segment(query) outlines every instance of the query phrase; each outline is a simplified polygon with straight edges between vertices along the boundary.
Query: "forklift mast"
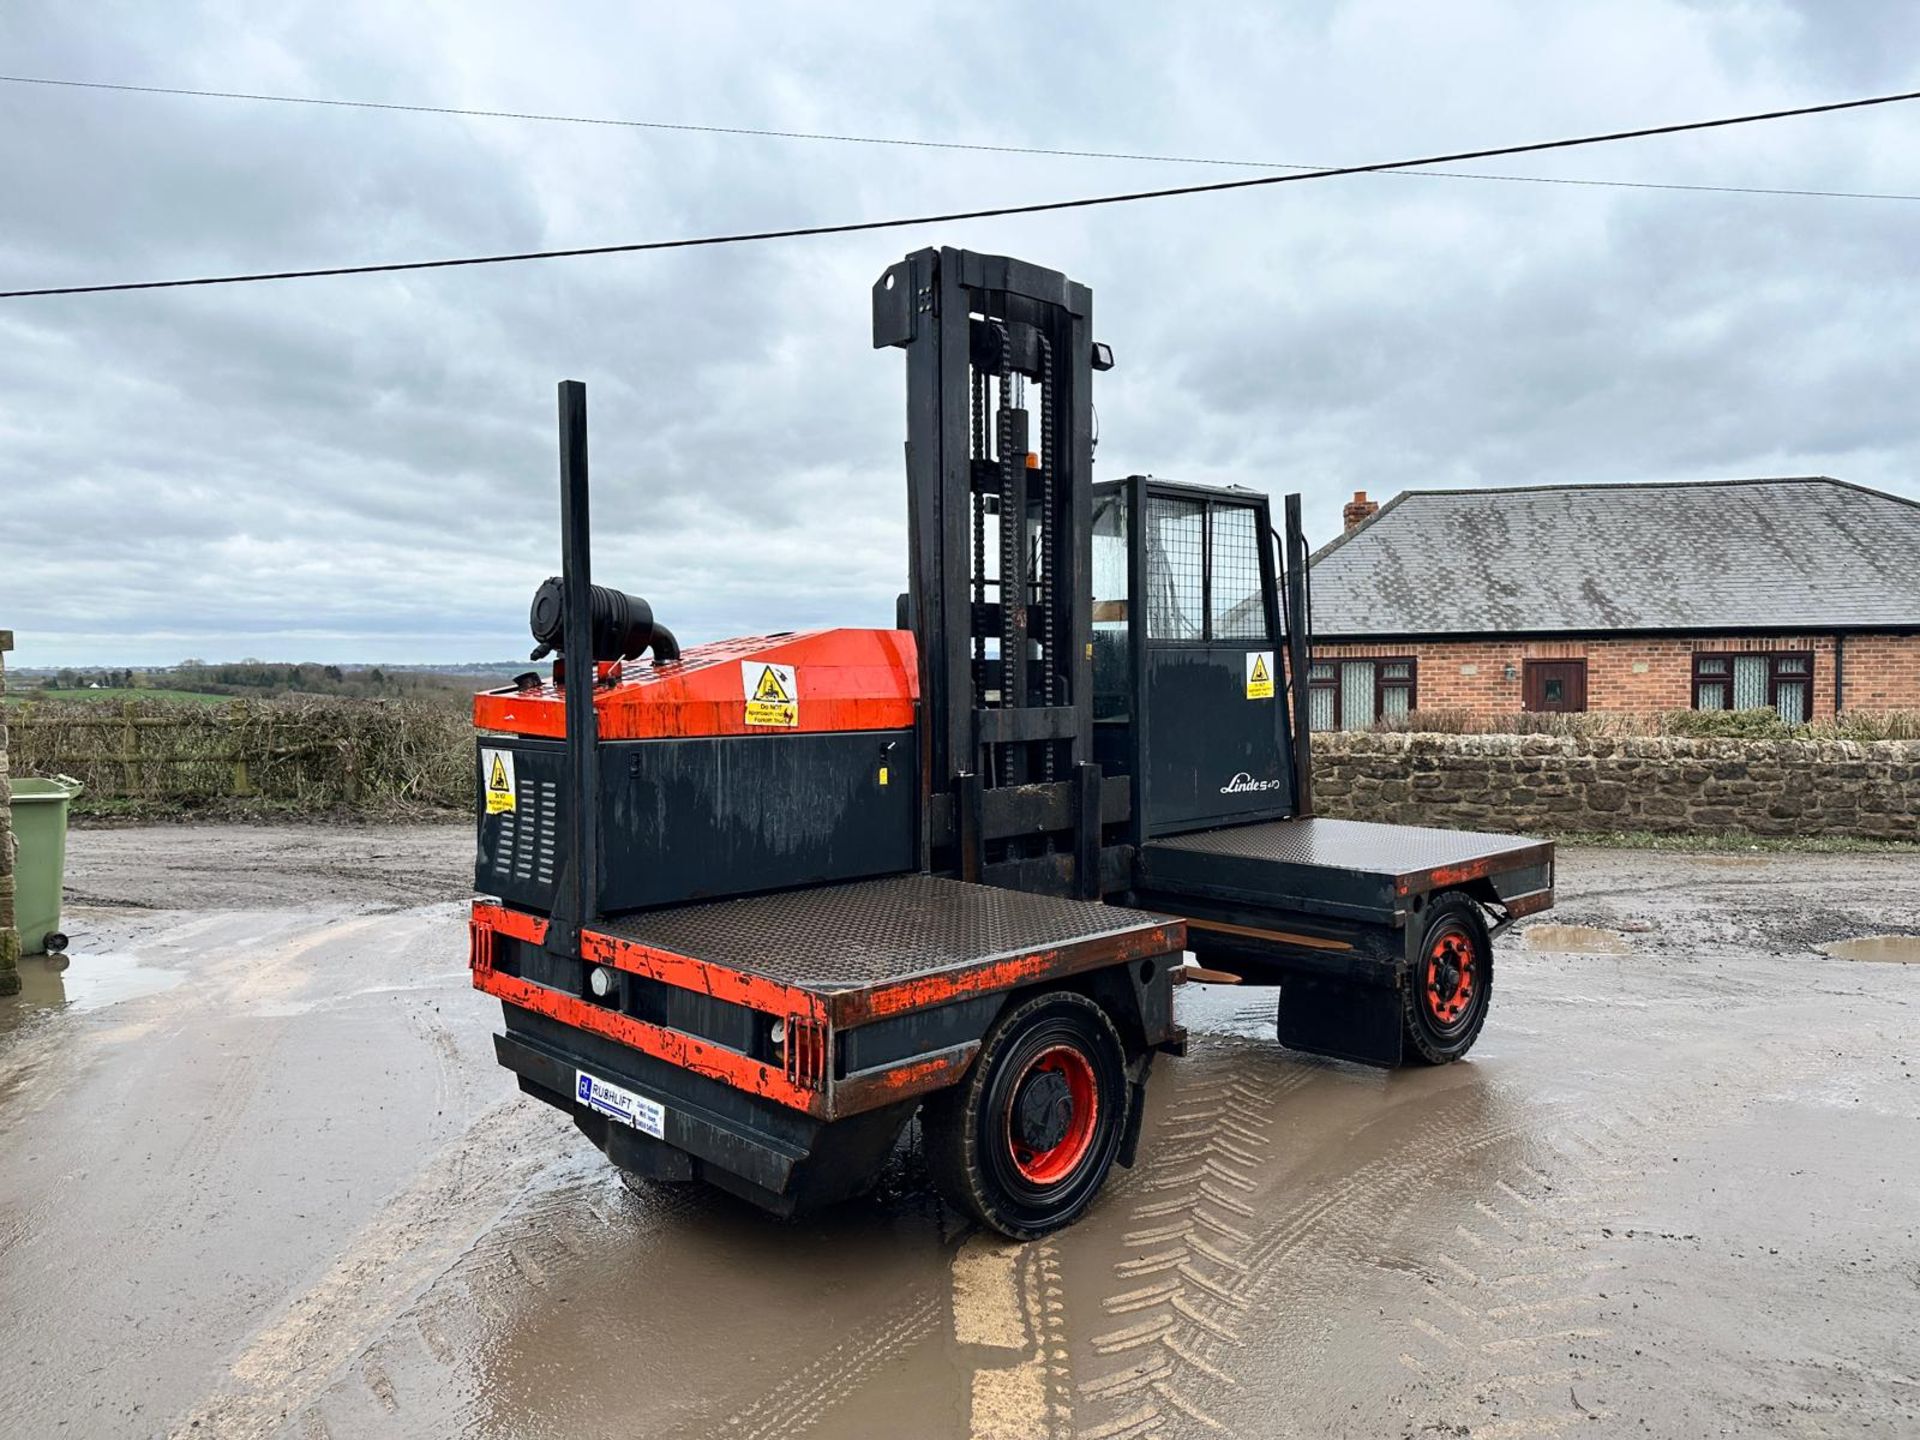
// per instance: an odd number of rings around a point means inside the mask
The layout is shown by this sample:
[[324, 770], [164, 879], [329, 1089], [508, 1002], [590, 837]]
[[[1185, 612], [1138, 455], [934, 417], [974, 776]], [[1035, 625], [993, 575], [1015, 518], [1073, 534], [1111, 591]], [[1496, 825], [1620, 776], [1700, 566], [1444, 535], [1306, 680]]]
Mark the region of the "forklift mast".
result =
[[[918, 638], [923, 866], [1012, 888], [1093, 898], [1129, 888], [1133, 853], [1153, 833], [1307, 814], [1304, 555], [1296, 498], [1289, 498], [1284, 626], [1265, 495], [1134, 478], [1101, 487], [1096, 521], [1092, 373], [1112, 368], [1111, 351], [1093, 339], [1090, 290], [1059, 273], [1013, 259], [947, 248], [918, 250], [884, 272], [873, 288], [873, 346], [907, 351], [910, 574], [899, 623]], [[1121, 588], [1098, 584], [1112, 539], [1131, 556], [1103, 568]], [[1213, 576], [1231, 572], [1242, 593], [1216, 599]], [[1284, 631], [1293, 649], [1282, 664], [1276, 640]], [[1144, 598], [1129, 625], [1129, 595]]]
[[1091, 372], [1112, 363], [1091, 335], [1091, 292], [1061, 274], [1016, 260], [950, 249], [918, 251], [885, 271], [873, 289], [873, 345], [907, 350], [910, 583], [900, 623], [917, 634], [923, 716], [918, 735], [924, 790], [923, 861], [932, 869], [1019, 888], [1099, 897], [1103, 822], [1101, 774], [1093, 756], [1088, 548], [1092, 461]]

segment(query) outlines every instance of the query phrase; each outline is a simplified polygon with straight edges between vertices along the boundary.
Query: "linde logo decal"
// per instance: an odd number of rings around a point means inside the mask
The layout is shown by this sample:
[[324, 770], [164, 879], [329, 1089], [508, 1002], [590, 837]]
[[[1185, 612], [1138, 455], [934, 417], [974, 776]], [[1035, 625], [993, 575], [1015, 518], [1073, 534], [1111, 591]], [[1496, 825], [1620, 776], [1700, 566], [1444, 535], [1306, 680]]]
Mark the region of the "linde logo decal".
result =
[[1247, 772], [1238, 772], [1227, 784], [1220, 787], [1219, 794], [1233, 794], [1272, 791], [1283, 788], [1280, 780], [1256, 780]]

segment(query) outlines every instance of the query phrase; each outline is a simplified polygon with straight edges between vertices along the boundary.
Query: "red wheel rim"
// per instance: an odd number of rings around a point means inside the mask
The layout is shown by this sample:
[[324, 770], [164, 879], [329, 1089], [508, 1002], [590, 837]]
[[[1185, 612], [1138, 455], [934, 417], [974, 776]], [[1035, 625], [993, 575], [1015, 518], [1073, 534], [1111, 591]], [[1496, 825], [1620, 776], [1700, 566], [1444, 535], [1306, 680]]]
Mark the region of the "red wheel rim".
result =
[[[1023, 1179], [1034, 1185], [1054, 1185], [1069, 1176], [1091, 1150], [1098, 1117], [1098, 1088], [1091, 1062], [1077, 1049], [1067, 1045], [1054, 1045], [1034, 1057], [1009, 1087], [1004, 1129], [1005, 1138], [1014, 1167]], [[1057, 1074], [1065, 1083], [1070, 1110], [1063, 1137], [1045, 1149], [1030, 1149], [1021, 1143], [1014, 1113], [1015, 1105], [1031, 1081], [1046, 1073]]]
[[1463, 929], [1447, 926], [1430, 939], [1422, 974], [1423, 998], [1429, 1015], [1441, 1028], [1459, 1025], [1469, 1012], [1478, 986], [1478, 961], [1471, 938]]

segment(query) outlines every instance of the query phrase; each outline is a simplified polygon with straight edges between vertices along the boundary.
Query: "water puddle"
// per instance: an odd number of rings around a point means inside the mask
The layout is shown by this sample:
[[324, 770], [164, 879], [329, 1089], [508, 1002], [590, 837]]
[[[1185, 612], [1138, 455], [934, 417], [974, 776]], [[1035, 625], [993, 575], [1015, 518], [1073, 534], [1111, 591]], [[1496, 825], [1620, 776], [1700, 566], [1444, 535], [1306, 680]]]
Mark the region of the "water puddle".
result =
[[1629, 952], [1632, 947], [1626, 936], [1617, 931], [1590, 926], [1567, 924], [1536, 924], [1525, 928], [1522, 933], [1528, 947], [1533, 950], [1560, 953], [1620, 954]]
[[1270, 1042], [1275, 1038], [1277, 995], [1271, 987], [1259, 987], [1193, 984], [1181, 986], [1176, 993], [1176, 1018], [1196, 1034], [1233, 1036]]
[[63, 1008], [88, 1011], [172, 989], [186, 976], [183, 970], [143, 964], [137, 950], [90, 954], [24, 957], [18, 962], [22, 989], [12, 1001], [0, 1002], [0, 1028], [5, 1028], [11, 1010], [17, 1018], [25, 1012]]
[[1817, 950], [1831, 957], [1845, 960], [1890, 963], [1920, 963], [1920, 935], [1880, 935], [1859, 937], [1815, 946]]

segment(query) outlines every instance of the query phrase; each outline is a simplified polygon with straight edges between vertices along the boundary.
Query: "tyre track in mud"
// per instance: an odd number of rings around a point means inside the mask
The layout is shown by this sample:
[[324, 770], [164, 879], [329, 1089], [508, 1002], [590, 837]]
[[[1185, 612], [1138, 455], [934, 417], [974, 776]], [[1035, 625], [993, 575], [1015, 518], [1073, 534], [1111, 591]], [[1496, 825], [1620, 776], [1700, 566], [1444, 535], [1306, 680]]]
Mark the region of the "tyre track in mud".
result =
[[1550, 1170], [1520, 1161], [1495, 1179], [1487, 1198], [1460, 1210], [1451, 1238], [1400, 1265], [1377, 1253], [1369, 1259], [1389, 1280], [1388, 1312], [1407, 1316], [1408, 1332], [1397, 1362], [1412, 1377], [1413, 1389], [1402, 1401], [1482, 1436], [1550, 1435], [1586, 1421], [1610, 1418], [1591, 1388], [1599, 1375], [1589, 1347], [1611, 1335], [1598, 1282], [1625, 1262], [1591, 1249], [1604, 1235], [1604, 1221], [1622, 1211], [1637, 1183], [1618, 1161], [1630, 1134], [1647, 1126], [1647, 1117], [1628, 1115], [1623, 1134], [1605, 1120], [1595, 1125], [1602, 1138], [1580, 1131], [1557, 1136], [1548, 1144]]
[[[550, 1301], [556, 1280], [583, 1264], [594, 1232], [607, 1232], [617, 1223], [607, 1204], [619, 1180], [594, 1156], [575, 1155], [522, 1168], [522, 1185], [496, 1218], [482, 1227], [431, 1276], [371, 1325], [291, 1413], [290, 1427], [307, 1436], [450, 1433], [447, 1415], [471, 1409], [474, 1358], [521, 1313]], [[625, 1232], [628, 1239], [681, 1220], [697, 1208], [697, 1198], [682, 1191], [665, 1191], [649, 1207], [642, 1230]], [[517, 1110], [523, 1122], [565, 1134], [560, 1118], [515, 1098], [494, 1108], [495, 1125]], [[484, 1414], [468, 1416], [461, 1432], [485, 1435], [490, 1427]], [[495, 1161], [481, 1155], [473, 1168], [484, 1172]]]
[[[1540, 1152], [1502, 1167], [1472, 1204], [1453, 1206], [1451, 1233], [1443, 1239], [1404, 1237], [1414, 1255], [1389, 1264], [1378, 1248], [1370, 1258], [1388, 1280], [1382, 1300], [1386, 1313], [1408, 1316], [1410, 1333], [1397, 1361], [1413, 1382], [1407, 1401], [1478, 1437], [1545, 1436], [1613, 1417], [1605, 1397], [1620, 1377], [1621, 1356], [1608, 1352], [1621, 1302], [1606, 1293], [1645, 1267], [1621, 1246], [1622, 1220], [1645, 1198], [1664, 1157], [1714, 1130], [1744, 1104], [1726, 1080], [1751, 1065], [1751, 1057], [1733, 1051], [1712, 1056], [1704, 1085], [1683, 1099], [1656, 1084], [1604, 1113], [1584, 1113], [1543, 1137]], [[1816, 1079], [1836, 1067], [1833, 1051], [1811, 1046], [1770, 1055], [1769, 1078], [1778, 1089]]]
[[[1597, 1241], [1604, 1221], [1620, 1213], [1634, 1185], [1633, 1158], [1655, 1153], [1679, 1133], [1710, 1124], [1697, 1099], [1663, 1096], [1657, 1082], [1623, 1115], [1616, 1095], [1603, 1116], [1563, 1103], [1524, 1102], [1524, 1109], [1450, 1129], [1425, 1128], [1376, 1160], [1332, 1181], [1303, 1177], [1312, 1193], [1263, 1219], [1286, 1175], [1279, 1167], [1254, 1173], [1249, 1150], [1215, 1143], [1165, 1208], [1194, 1222], [1173, 1221], [1183, 1253], [1156, 1247], [1172, 1237], [1147, 1228], [1130, 1235], [1136, 1254], [1114, 1262], [1114, 1287], [1099, 1303], [1133, 1323], [1093, 1336], [1076, 1350], [1078, 1440], [1124, 1440], [1141, 1435], [1285, 1434], [1270, 1355], [1249, 1366], [1250, 1343], [1284, 1339], [1294, 1352], [1285, 1373], [1311, 1376], [1322, 1363], [1332, 1333], [1328, 1298], [1378, 1276], [1410, 1273], [1449, 1315], [1419, 1337], [1454, 1358], [1454, 1378], [1442, 1386], [1436, 1365], [1411, 1344], [1401, 1364], [1428, 1389], [1421, 1404], [1455, 1410], [1481, 1408], [1473, 1398], [1491, 1388], [1523, 1397], [1520, 1417], [1503, 1413], [1496, 1429], [1472, 1423], [1472, 1435], [1546, 1434], [1599, 1413], [1556, 1389], [1558, 1368], [1516, 1366], [1514, 1360], [1558, 1339], [1578, 1344], [1610, 1333], [1592, 1317], [1599, 1298], [1590, 1274], [1563, 1274], [1570, 1240]], [[1400, 1265], [1382, 1263], [1380, 1239], [1407, 1231], [1409, 1217], [1435, 1188], [1469, 1168], [1485, 1170], [1484, 1193], [1474, 1200], [1445, 1196], [1454, 1238], [1473, 1253], [1467, 1260], [1412, 1237], [1419, 1259]], [[1561, 1165], [1557, 1176], [1503, 1153], [1516, 1146], [1548, 1151]], [[1516, 1296], [1475, 1303], [1453, 1292], [1468, 1281]], [[1718, 1073], [1729, 1074], [1747, 1062], [1738, 1053], [1719, 1056]], [[1253, 1182], [1245, 1189], [1218, 1184], [1225, 1173]], [[1122, 1288], [1153, 1270], [1164, 1275], [1156, 1283]], [[1825, 1055], [1799, 1056], [1803, 1069], [1818, 1070]], [[1391, 1109], [1374, 1124], [1395, 1124], [1407, 1118]], [[1159, 1220], [1161, 1207], [1150, 1205], [1135, 1220]]]
[[[1594, 1281], [1615, 1266], [1592, 1245], [1633, 1189], [1632, 1161], [1706, 1119], [1693, 1096], [1661, 1098], [1657, 1075], [1592, 1114], [1598, 1100], [1550, 1102], [1491, 1090], [1483, 1113], [1452, 1127], [1423, 1126], [1400, 1138], [1426, 1101], [1414, 1097], [1366, 1115], [1371, 1100], [1355, 1096], [1362, 1121], [1343, 1141], [1393, 1149], [1346, 1172], [1322, 1145], [1301, 1171], [1277, 1150], [1290, 1096], [1351, 1072], [1246, 1040], [1210, 1035], [1202, 1067], [1181, 1068], [1151, 1117], [1142, 1166], [1123, 1173], [1085, 1222], [1045, 1242], [1020, 1248], [1012, 1269], [1021, 1323], [1000, 1357], [960, 1356], [978, 1378], [1017, 1380], [1030, 1434], [1082, 1440], [1273, 1433], [1272, 1342], [1291, 1348], [1290, 1371], [1311, 1376], [1327, 1354], [1329, 1297], [1359, 1285], [1396, 1292], [1386, 1312], [1409, 1317], [1380, 1357], [1401, 1376], [1385, 1398], [1422, 1415], [1458, 1416], [1478, 1436], [1547, 1435], [1604, 1411], [1588, 1387], [1605, 1376], [1590, 1359], [1570, 1361], [1555, 1352], [1604, 1338]], [[304, 1434], [406, 1434], [417, 1408], [405, 1382], [429, 1361], [458, 1385], [459, 1358], [545, 1292], [550, 1274], [582, 1263], [569, 1239], [606, 1187], [593, 1177], [571, 1180], [514, 1210], [301, 1417]], [[830, 1432], [850, 1401], [866, 1416], [871, 1382], [911, 1352], [952, 1338], [951, 1284], [928, 1278], [730, 1407], [644, 1431], [764, 1439]], [[642, 1223], [650, 1231], [699, 1217], [698, 1192], [664, 1191]], [[1713, 1055], [1703, 1089], [1748, 1062], [1739, 1053]], [[1443, 1244], [1428, 1232], [1436, 1212], [1447, 1220]], [[1104, 1283], [1087, 1284], [1088, 1261], [1106, 1269]], [[1789, 1068], [1819, 1069], [1818, 1055]]]
[[360, 1357], [414, 1298], [447, 1271], [497, 1220], [518, 1194], [548, 1165], [554, 1121], [510, 1099], [477, 1116], [470, 1128], [424, 1167], [414, 1182], [383, 1205], [309, 1291], [294, 1298], [276, 1319], [251, 1336], [231, 1363], [224, 1386], [171, 1426], [172, 1436], [271, 1434], [292, 1416], [311, 1431], [313, 1419], [302, 1412], [342, 1367]]
[[[1657, 1069], [1605, 1094], [1546, 1100], [1511, 1083], [1467, 1085], [1471, 1067], [1401, 1076], [1389, 1085], [1428, 1085], [1431, 1093], [1378, 1090], [1354, 1071], [1240, 1038], [1213, 1035], [1153, 1100], [1139, 1168], [1120, 1173], [1082, 1224], [1018, 1253], [1019, 1341], [1002, 1359], [961, 1353], [959, 1374], [1037, 1374], [1040, 1400], [1029, 1433], [1054, 1439], [1278, 1434], [1275, 1406], [1326, 1368], [1339, 1296], [1364, 1286], [1396, 1320], [1376, 1359], [1391, 1372], [1370, 1401], [1500, 1438], [1551, 1434], [1605, 1413], [1601, 1281], [1619, 1266], [1595, 1237], [1633, 1196], [1636, 1162], [1710, 1120], [1699, 1099], [1751, 1064], [1751, 1055], [1725, 1044], [1690, 1057], [1687, 1093], [1668, 1095]], [[454, 1384], [476, 1336], [521, 1316], [552, 1273], [582, 1263], [557, 1216], [590, 1209], [600, 1186], [582, 1180], [515, 1211], [305, 1413], [298, 1434], [407, 1434], [412, 1415], [440, 1413], [407, 1390], [427, 1356]], [[824, 1433], [871, 1421], [875, 1380], [913, 1351], [950, 1339], [950, 1287], [921, 1281], [735, 1402], [639, 1427], [643, 1433], [756, 1437]], [[1296, 1156], [1284, 1153], [1291, 1099], [1319, 1084], [1359, 1122]], [[1450, 1127], [1420, 1123], [1422, 1109], [1437, 1101], [1455, 1108], [1477, 1089], [1481, 1111]], [[1825, 1069], [1829, 1056], [1769, 1056], [1782, 1077]], [[670, 1226], [699, 1212], [698, 1201], [649, 1216], [648, 1227]], [[1357, 1144], [1387, 1153], [1346, 1169], [1340, 1155]], [[1272, 1345], [1288, 1346], [1286, 1372], [1276, 1379]], [[929, 1351], [911, 1362], [941, 1368]]]
[[782, 1376], [780, 1383], [757, 1400], [730, 1414], [705, 1432], [748, 1440], [777, 1440], [781, 1437], [809, 1433], [827, 1419], [838, 1402], [847, 1398], [865, 1380], [906, 1351], [931, 1338], [946, 1323], [947, 1303], [938, 1286], [928, 1285], [924, 1291], [854, 1329], [816, 1359]]
[[[1209, 1036], [1204, 1075], [1183, 1069], [1143, 1145], [1144, 1164], [1120, 1176], [1089, 1219], [1028, 1252], [1114, 1251], [1111, 1284], [1094, 1295], [1078, 1294], [1052, 1270], [1023, 1261], [1019, 1268], [1021, 1301], [1048, 1365], [1047, 1434], [1103, 1440], [1158, 1433], [1224, 1433], [1228, 1427], [1209, 1410], [1208, 1390], [1236, 1384], [1231, 1353], [1243, 1344], [1247, 1313], [1262, 1294], [1261, 1275], [1310, 1242], [1321, 1243], [1328, 1219], [1364, 1200], [1416, 1185], [1427, 1172], [1457, 1162], [1459, 1155], [1521, 1134], [1527, 1127], [1514, 1122], [1463, 1135], [1430, 1134], [1418, 1147], [1379, 1160], [1328, 1191], [1321, 1190], [1261, 1222], [1260, 1198], [1276, 1179], [1271, 1134], [1280, 1101], [1324, 1075], [1325, 1063], [1288, 1055], [1275, 1071], [1272, 1047], [1234, 1037]], [[945, 1299], [931, 1285], [874, 1320], [714, 1428], [711, 1433], [766, 1438], [810, 1429], [875, 1370], [932, 1337], [949, 1319]]]
[[[520, 1376], [502, 1377], [503, 1364], [516, 1370], [525, 1362], [503, 1358], [533, 1316], [558, 1321], [567, 1302], [590, 1303], [580, 1292], [583, 1279], [611, 1262], [625, 1265], [653, 1245], [686, 1242], [707, 1226], [727, 1227], [741, 1219], [736, 1201], [699, 1185], [638, 1185], [633, 1195], [599, 1154], [574, 1145], [572, 1157], [555, 1163], [433, 1281], [338, 1368], [295, 1418], [293, 1433], [314, 1436], [411, 1436], [432, 1425], [438, 1432], [489, 1437], [522, 1422], [496, 1416], [495, 1403], [511, 1416], [539, 1396], [487, 1393], [498, 1385], [516, 1390]], [[626, 1416], [632, 1431], [656, 1436], [722, 1434], [743, 1440], [810, 1433], [829, 1421], [839, 1403], [859, 1395], [864, 1384], [902, 1354], [943, 1331], [947, 1306], [943, 1287], [929, 1283], [849, 1328], [833, 1327], [826, 1349], [779, 1371], [778, 1383], [757, 1385], [745, 1400], [725, 1397], [726, 1384], [748, 1376], [725, 1366], [706, 1380], [714, 1389], [692, 1392], [666, 1372], [651, 1397], [659, 1410]], [[712, 1347], [738, 1347], [722, 1310], [713, 1314]], [[621, 1331], [632, 1354], [645, 1356], [653, 1347], [645, 1328]], [[765, 1296], [772, 1305], [790, 1301], [803, 1292], [776, 1285]], [[544, 1117], [546, 1112], [523, 1101], [508, 1101]], [[753, 1226], [776, 1225], [755, 1214]]]
[[[1240, 1385], [1241, 1356], [1251, 1335], [1271, 1333], [1275, 1317], [1259, 1310], [1275, 1282], [1295, 1273], [1291, 1265], [1309, 1245], [1322, 1251], [1340, 1234], [1377, 1223], [1380, 1216], [1408, 1203], [1428, 1172], [1524, 1132], [1520, 1123], [1496, 1123], [1447, 1134], [1433, 1133], [1263, 1218], [1280, 1173], [1274, 1166], [1262, 1174], [1215, 1156], [1205, 1168], [1211, 1180], [1232, 1174], [1239, 1183], [1230, 1190], [1203, 1180], [1192, 1184], [1169, 1205], [1135, 1209], [1138, 1220], [1185, 1212], [1213, 1235], [1196, 1244], [1196, 1233], [1181, 1237], [1190, 1255], [1172, 1265], [1186, 1284], [1164, 1283], [1167, 1293], [1153, 1297], [1152, 1317], [1088, 1341], [1096, 1365], [1104, 1359], [1110, 1367], [1077, 1386], [1086, 1407], [1078, 1433], [1082, 1440], [1111, 1440], [1162, 1433], [1233, 1433], [1224, 1403]], [[1117, 1279], [1137, 1278], [1144, 1262], [1160, 1266], [1162, 1259], [1145, 1257], [1114, 1263]], [[1122, 1292], [1102, 1300], [1109, 1309], [1139, 1292]]]
[[[1238, 1187], [1244, 1180], [1217, 1156], [1197, 1152], [1194, 1145], [1220, 1133], [1247, 1135], [1262, 1106], [1313, 1077], [1306, 1068], [1258, 1086], [1240, 1077], [1204, 1082], [1183, 1071], [1174, 1072], [1168, 1109], [1178, 1112], [1183, 1099], [1192, 1098], [1202, 1113], [1182, 1114], [1170, 1137], [1187, 1141], [1185, 1150], [1157, 1154], [1173, 1116], [1150, 1125], [1141, 1147], [1143, 1162], [1131, 1170], [1117, 1170], [1088, 1220], [1048, 1240], [1024, 1247], [1015, 1274], [1017, 1304], [1025, 1316], [1024, 1354], [1042, 1373], [1044, 1421], [1032, 1433], [1065, 1439], [1072, 1435], [1078, 1394], [1072, 1382], [1072, 1331], [1086, 1327], [1093, 1308], [1073, 1302], [1060, 1260], [1082, 1246], [1095, 1218], [1114, 1213], [1136, 1199], [1150, 1207], [1190, 1205], [1186, 1196], [1169, 1197], [1184, 1172], [1197, 1164], [1202, 1172], [1202, 1198]], [[952, 1329], [952, 1278], [923, 1283], [811, 1361], [784, 1374], [756, 1398], [698, 1433], [757, 1440], [806, 1433], [819, 1425], [872, 1374]], [[1222, 1050], [1266, 1054], [1267, 1047], [1231, 1038], [1209, 1037]]]
[[1215, 1049], [1208, 1066], [1226, 1073], [1181, 1076], [1152, 1140], [1153, 1150], [1140, 1183], [1126, 1197], [1119, 1257], [1110, 1263], [1115, 1288], [1098, 1297], [1099, 1322], [1081, 1348], [1092, 1376], [1075, 1385], [1077, 1434], [1085, 1440], [1114, 1440], [1153, 1433], [1175, 1417], [1208, 1430], [1217, 1424], [1193, 1395], [1198, 1380], [1227, 1378], [1198, 1350], [1199, 1335], [1230, 1344], [1238, 1343], [1236, 1283], [1246, 1272], [1245, 1252], [1255, 1243], [1253, 1197], [1270, 1162], [1276, 1102], [1309, 1083], [1317, 1072], [1306, 1065], [1263, 1075], [1256, 1061], [1272, 1058], [1266, 1048], [1208, 1038]]

